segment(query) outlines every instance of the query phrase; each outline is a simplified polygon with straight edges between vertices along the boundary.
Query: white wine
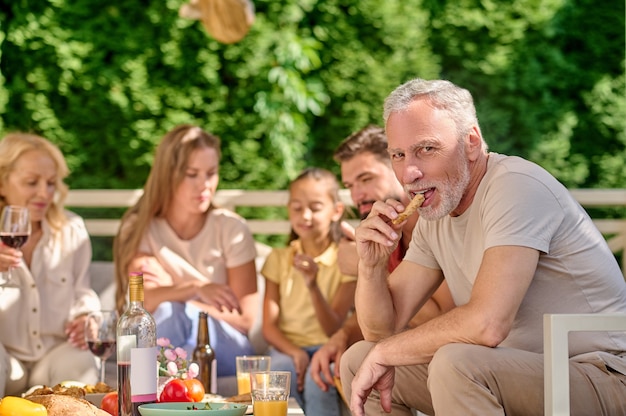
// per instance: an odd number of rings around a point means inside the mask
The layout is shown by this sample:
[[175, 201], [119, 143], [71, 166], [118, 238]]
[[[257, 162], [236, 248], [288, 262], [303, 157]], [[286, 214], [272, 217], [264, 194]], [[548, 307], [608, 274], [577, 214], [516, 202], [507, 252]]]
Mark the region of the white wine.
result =
[[143, 287], [143, 275], [139, 273], [131, 273], [129, 280], [129, 306], [119, 319], [117, 329], [118, 396], [119, 404], [119, 416], [140, 416], [138, 406], [145, 403], [153, 403], [157, 401], [157, 368], [156, 325], [154, 319], [143, 307], [144, 294]]

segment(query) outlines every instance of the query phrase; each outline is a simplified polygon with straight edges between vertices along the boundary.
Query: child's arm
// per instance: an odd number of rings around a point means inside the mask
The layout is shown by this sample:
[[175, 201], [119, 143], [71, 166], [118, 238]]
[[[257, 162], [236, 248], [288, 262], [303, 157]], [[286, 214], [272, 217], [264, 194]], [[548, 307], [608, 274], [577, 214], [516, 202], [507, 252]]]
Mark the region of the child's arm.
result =
[[279, 351], [290, 356], [293, 360], [298, 381], [298, 390], [302, 392], [304, 384], [304, 378], [309, 362], [309, 356], [304, 350], [297, 346], [287, 339], [278, 326], [278, 321], [280, 313], [279, 300], [279, 286], [275, 283], [265, 278], [265, 290], [263, 308], [263, 315], [262, 332], [264, 337], [267, 342]]
[[294, 256], [293, 265], [302, 275], [310, 294], [317, 318], [326, 335], [330, 337], [333, 334], [341, 327], [349, 311], [354, 308], [354, 297], [356, 286], [356, 282], [349, 282], [341, 283], [331, 303], [326, 300], [321, 292], [317, 283], [317, 275], [319, 271], [319, 267], [312, 257], [305, 254], [299, 253]]
[[309, 288], [309, 292], [316, 312], [317, 317], [323, 330], [329, 337], [340, 329], [348, 314], [354, 307], [354, 298], [356, 286], [356, 282], [347, 282], [340, 285], [330, 304], [323, 296], [315, 281]]
[[265, 284], [265, 289], [263, 309], [263, 318], [262, 329], [263, 335], [267, 342], [279, 351], [291, 356], [296, 355], [296, 350], [303, 351], [299, 347], [295, 345], [289, 340], [286, 337], [278, 327], [278, 322], [280, 313], [279, 300], [279, 289], [276, 283], [266, 279]]

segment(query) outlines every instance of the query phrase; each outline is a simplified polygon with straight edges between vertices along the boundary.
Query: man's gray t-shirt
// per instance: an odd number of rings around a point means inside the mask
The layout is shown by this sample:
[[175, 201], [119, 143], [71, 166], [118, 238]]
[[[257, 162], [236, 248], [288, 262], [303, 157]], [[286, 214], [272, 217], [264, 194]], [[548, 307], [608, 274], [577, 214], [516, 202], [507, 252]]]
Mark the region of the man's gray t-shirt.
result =
[[[487, 171], [478, 188], [472, 204], [460, 217], [447, 216], [437, 221], [418, 220], [405, 260], [443, 271], [456, 305], [462, 305], [468, 302], [485, 250], [497, 246], [525, 246], [540, 251], [539, 263], [533, 280], [521, 305], [509, 336], [499, 345], [539, 353], [543, 352], [543, 315], [547, 313], [597, 313], [626, 312], [626, 283], [617, 263], [604, 239], [587, 214], [565, 187], [544, 169], [533, 163], [520, 158], [490, 153]], [[595, 351], [605, 351], [622, 356], [626, 350], [626, 337], [625, 333], [578, 332], [570, 334], [570, 356]]]

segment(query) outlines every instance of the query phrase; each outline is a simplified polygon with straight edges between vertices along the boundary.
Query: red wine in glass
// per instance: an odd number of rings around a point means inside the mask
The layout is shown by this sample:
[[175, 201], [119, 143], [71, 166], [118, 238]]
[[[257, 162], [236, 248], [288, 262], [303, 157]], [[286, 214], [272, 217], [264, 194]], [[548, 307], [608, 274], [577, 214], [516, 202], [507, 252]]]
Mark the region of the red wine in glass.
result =
[[[8, 205], [3, 207], [0, 219], [0, 241], [6, 246], [16, 249], [21, 248], [26, 242], [31, 232], [31, 225], [28, 208], [21, 206]], [[11, 271], [11, 267], [9, 267], [6, 274], [2, 273], [2, 278], [0, 282], [0, 287], [19, 286], [12, 280]]]
[[26, 242], [30, 234], [23, 233], [25, 234], [18, 234], [4, 233], [0, 232], [0, 239], [4, 245], [17, 249], [21, 248]]
[[87, 341], [88, 347], [92, 354], [98, 357], [103, 360], [108, 359], [112, 354], [115, 349], [116, 344], [115, 340], [109, 340], [107, 341]]
[[90, 351], [99, 359], [100, 367], [100, 382], [104, 383], [105, 377], [105, 363], [115, 349], [116, 341], [117, 320], [118, 318], [117, 312], [113, 310], [102, 310], [89, 313], [85, 322], [85, 340]]

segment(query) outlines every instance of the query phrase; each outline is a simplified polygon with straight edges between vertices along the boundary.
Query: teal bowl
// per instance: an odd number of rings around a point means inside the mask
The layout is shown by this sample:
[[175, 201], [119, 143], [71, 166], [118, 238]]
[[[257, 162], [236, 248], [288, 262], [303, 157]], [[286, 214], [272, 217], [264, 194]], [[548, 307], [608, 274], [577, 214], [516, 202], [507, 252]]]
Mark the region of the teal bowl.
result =
[[140, 405], [138, 408], [139, 412], [142, 416], [184, 416], [188, 415], [201, 416], [242, 416], [246, 413], [248, 406], [245, 404], [227, 403], [183, 402], [164, 402], [162, 403], [153, 403]]

